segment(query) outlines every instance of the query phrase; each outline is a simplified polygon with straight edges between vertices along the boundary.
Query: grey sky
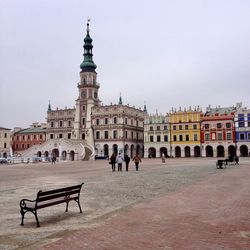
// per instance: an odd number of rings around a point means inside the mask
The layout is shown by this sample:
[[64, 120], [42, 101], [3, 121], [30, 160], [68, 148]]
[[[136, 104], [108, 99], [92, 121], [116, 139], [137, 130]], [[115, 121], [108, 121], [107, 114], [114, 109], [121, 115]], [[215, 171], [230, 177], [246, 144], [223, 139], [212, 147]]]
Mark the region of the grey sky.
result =
[[11, 128], [16, 126], [27, 127], [33, 122], [45, 122], [49, 99], [53, 108], [73, 107], [78, 94], [76, 85], [79, 80], [79, 66], [83, 59], [83, 42], [86, 32], [86, 19], [90, 17], [90, 34], [93, 39], [94, 61], [97, 65], [98, 81], [101, 85], [99, 93], [103, 104], [117, 103], [121, 92], [124, 103], [141, 107], [146, 103], [149, 113], [154, 113], [157, 109], [159, 113], [167, 113], [172, 107], [176, 108], [200, 105], [203, 109], [210, 104], [214, 106], [231, 106], [241, 101], [250, 109], [250, 0], [166, 0], [142, 1], [128, 0], [124, 1], [46, 0], [0, 0], [0, 126]]

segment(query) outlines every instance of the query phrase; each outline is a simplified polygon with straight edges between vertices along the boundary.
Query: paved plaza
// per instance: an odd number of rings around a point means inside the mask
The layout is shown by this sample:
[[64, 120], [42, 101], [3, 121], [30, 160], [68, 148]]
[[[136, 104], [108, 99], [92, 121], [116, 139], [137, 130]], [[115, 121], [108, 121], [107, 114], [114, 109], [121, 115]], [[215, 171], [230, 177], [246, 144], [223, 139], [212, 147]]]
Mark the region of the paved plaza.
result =
[[[215, 167], [216, 159], [185, 159], [167, 159], [165, 163], [161, 163], [160, 159], [144, 159], [140, 166], [140, 170], [136, 172], [132, 163], [128, 172], [119, 172], [111, 172], [111, 166], [104, 160], [81, 162], [58, 162], [54, 165], [47, 163], [4, 165], [0, 165], [0, 223], [0, 249], [103, 249], [250, 249], [250, 158], [241, 158], [239, 166], [229, 165], [226, 169], [220, 170]], [[69, 203], [69, 212], [65, 213], [65, 203], [37, 211], [41, 227], [37, 228], [33, 214], [26, 213], [24, 226], [20, 226], [21, 218], [20, 214], [19, 201], [24, 198], [35, 199], [37, 192], [78, 184], [84, 182], [81, 194], [81, 206], [84, 213], [80, 213], [76, 202]]]

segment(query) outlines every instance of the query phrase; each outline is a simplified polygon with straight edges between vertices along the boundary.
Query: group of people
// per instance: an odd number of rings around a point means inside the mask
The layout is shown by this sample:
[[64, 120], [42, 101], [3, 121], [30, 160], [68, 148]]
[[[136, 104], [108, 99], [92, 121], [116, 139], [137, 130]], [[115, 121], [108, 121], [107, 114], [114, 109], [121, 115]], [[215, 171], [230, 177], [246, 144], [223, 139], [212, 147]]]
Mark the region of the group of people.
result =
[[[110, 160], [109, 162], [111, 165], [113, 173], [116, 169], [116, 162], [118, 166], [118, 171], [122, 171], [122, 165], [124, 161], [126, 166], [126, 171], [128, 171], [129, 167], [130, 160], [131, 160], [129, 156], [127, 155], [124, 156], [124, 159], [120, 152], [117, 156], [115, 155], [117, 154], [113, 153], [109, 160]], [[135, 163], [136, 171], [140, 170], [139, 169], [139, 162], [141, 162], [141, 159], [139, 155], [137, 153], [132, 159]]]

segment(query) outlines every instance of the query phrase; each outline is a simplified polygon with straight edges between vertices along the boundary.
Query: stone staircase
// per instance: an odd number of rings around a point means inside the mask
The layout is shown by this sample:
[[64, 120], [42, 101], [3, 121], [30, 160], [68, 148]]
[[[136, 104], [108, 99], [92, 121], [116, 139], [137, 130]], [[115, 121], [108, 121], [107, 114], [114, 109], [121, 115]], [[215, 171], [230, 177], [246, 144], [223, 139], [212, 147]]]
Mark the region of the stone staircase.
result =
[[28, 157], [30, 158], [37, 157], [37, 153], [40, 152], [42, 153], [42, 156], [44, 156], [44, 152], [48, 151], [50, 156], [53, 149], [58, 149], [59, 153], [63, 151], [69, 152], [74, 151], [76, 155], [77, 153], [77, 159], [75, 160], [89, 160], [94, 159], [95, 151], [93, 146], [88, 144], [84, 141], [82, 140], [62, 139], [54, 139], [46, 141], [42, 144], [38, 145], [35, 145], [24, 151], [21, 154], [22, 157]]

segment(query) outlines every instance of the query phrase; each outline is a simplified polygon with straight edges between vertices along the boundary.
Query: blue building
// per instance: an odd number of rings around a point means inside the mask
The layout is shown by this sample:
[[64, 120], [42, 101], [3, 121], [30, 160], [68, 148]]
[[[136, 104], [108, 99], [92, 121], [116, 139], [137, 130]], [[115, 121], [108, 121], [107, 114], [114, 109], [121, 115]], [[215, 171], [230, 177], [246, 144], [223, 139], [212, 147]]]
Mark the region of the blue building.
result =
[[236, 137], [237, 151], [238, 155], [243, 157], [250, 156], [250, 109], [248, 109], [244, 107], [242, 107], [242, 103], [237, 103], [237, 111], [235, 114], [235, 125]]

